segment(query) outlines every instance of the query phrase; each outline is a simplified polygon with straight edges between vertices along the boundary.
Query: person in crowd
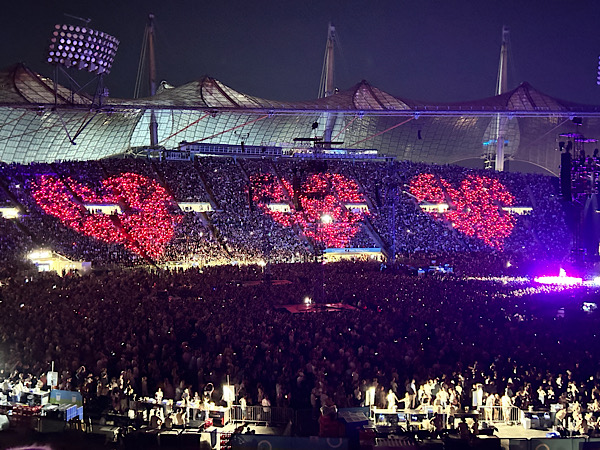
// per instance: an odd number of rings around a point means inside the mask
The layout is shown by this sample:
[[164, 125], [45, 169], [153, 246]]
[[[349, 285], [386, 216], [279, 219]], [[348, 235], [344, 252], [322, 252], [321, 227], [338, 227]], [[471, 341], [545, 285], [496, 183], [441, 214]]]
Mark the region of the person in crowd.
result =
[[345, 427], [337, 418], [337, 409], [335, 405], [323, 406], [321, 409], [321, 414], [319, 418], [319, 437], [328, 438], [340, 438], [344, 436], [345, 432]]
[[163, 400], [164, 396], [164, 394], [161, 387], [159, 386], [155, 394], [155, 400], [157, 404], [161, 404]]
[[415, 380], [413, 379], [406, 383], [406, 391], [408, 395], [409, 401], [408, 408], [411, 409], [415, 409], [416, 407], [416, 396], [417, 392], [416, 389]]
[[506, 423], [510, 423], [511, 417], [511, 408], [513, 405], [512, 400], [508, 394], [509, 393], [505, 391], [505, 392], [501, 399], [500, 400], [500, 404], [502, 408], [504, 422]]
[[389, 389], [386, 397], [387, 403], [387, 409], [392, 411], [396, 411], [397, 407], [397, 403], [399, 400], [396, 396], [392, 389]]

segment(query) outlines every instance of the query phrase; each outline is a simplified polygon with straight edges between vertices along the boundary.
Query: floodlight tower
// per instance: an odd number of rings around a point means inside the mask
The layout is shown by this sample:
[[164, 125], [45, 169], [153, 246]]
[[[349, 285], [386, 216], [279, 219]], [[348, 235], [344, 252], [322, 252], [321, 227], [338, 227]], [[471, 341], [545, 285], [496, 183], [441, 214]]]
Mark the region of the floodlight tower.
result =
[[[58, 78], [60, 73], [64, 74], [68, 79], [72, 88], [69, 100], [61, 96], [61, 99], [75, 104], [75, 95], [80, 100], [87, 98], [83, 93], [88, 86], [95, 80], [96, 88], [90, 101], [92, 106], [102, 107], [102, 97], [107, 95], [103, 85], [103, 77], [110, 72], [119, 43], [116, 38], [106, 33], [89, 28], [86, 24], [82, 26], [63, 24], [55, 25], [48, 50], [47, 62], [55, 67], [54, 88], [55, 104], [58, 104], [59, 92]], [[93, 75], [93, 79], [82, 86], [74, 80], [70, 73], [72, 69], [88, 72]]]
[[[54, 66], [54, 78], [53, 83], [54, 105], [52, 112], [57, 115], [70, 143], [76, 146], [76, 139], [92, 121], [102, 108], [103, 98], [109, 95], [103, 84], [103, 77], [110, 73], [119, 42], [116, 38], [106, 33], [95, 30], [88, 27], [90, 20], [69, 16], [83, 21], [84, 25], [57, 24], [54, 28], [48, 49], [47, 62]], [[58, 106], [60, 98], [60, 104], [72, 105], [83, 105], [89, 107], [92, 113], [90, 117], [84, 120], [75, 133], [71, 132], [60, 114]], [[93, 78], [82, 85], [75, 80], [72, 75], [73, 70], [90, 73]], [[59, 83], [59, 77], [62, 73], [68, 80], [70, 89], [66, 91]], [[86, 92], [95, 80], [97, 85], [92, 93]]]

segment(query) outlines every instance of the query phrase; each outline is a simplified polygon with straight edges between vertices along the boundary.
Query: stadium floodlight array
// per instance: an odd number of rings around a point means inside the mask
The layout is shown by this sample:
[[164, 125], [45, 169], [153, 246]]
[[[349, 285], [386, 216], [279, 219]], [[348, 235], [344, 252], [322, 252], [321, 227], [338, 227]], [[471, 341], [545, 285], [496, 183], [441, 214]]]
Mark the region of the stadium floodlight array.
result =
[[68, 68], [73, 67], [79, 70], [84, 70], [96, 74], [109, 74], [120, 41], [106, 33], [83, 26], [65, 25], [56, 24], [50, 42], [47, 61], [52, 64], [60, 65]]

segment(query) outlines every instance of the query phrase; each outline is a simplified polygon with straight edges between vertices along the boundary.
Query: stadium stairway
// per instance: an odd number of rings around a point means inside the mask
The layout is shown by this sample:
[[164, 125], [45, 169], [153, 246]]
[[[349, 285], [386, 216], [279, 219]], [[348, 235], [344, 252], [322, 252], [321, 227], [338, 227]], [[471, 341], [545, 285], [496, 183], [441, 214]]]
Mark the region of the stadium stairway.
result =
[[[371, 220], [368, 216], [364, 216], [363, 223], [365, 231], [366, 231], [388, 259], [391, 254], [391, 249], [375, 228]], [[359, 191], [362, 195], [370, 211], [378, 211], [375, 205], [367, 194], [364, 186], [360, 183], [360, 179], [355, 172], [353, 166], [350, 169], [350, 175], [359, 187]]]
[[[542, 242], [535, 230], [531, 225], [529, 229], [534, 240], [541, 250], [542, 248], [544, 252], [548, 252], [549, 250]], [[526, 188], [530, 201], [534, 211], [537, 209], [537, 204], [534, 193], [529, 185], [527, 185]]]
[[[312, 241], [308, 239], [302, 228], [299, 224], [295, 223], [292, 228], [297, 237], [303, 244], [312, 254], [316, 254], [316, 249]], [[281, 174], [279, 172], [275, 164], [271, 160], [270, 164], [274, 174], [284, 193], [286, 197], [286, 201], [292, 210], [294, 209], [293, 201], [292, 199], [293, 195], [287, 189], [282, 180]]]
[[[0, 188], [13, 205], [18, 209], [20, 214], [26, 214], [27, 210], [25, 207], [10, 190], [5, 180], [0, 176]], [[14, 226], [31, 239], [33, 243], [37, 246], [41, 245], [40, 241], [30, 229], [18, 219], [10, 219]]]
[[29, 237], [32, 241], [38, 247], [42, 245], [42, 242], [31, 232], [27, 226], [17, 219], [11, 219], [11, 221], [15, 226], [17, 228], [23, 233]]
[[350, 167], [349, 170], [350, 170], [350, 174], [353, 180], [355, 181], [359, 188], [359, 191], [363, 196], [368, 207], [370, 211], [374, 211], [378, 210], [375, 205], [370, 198], [361, 182], [360, 183], [360, 178], [356, 173], [353, 167]]
[[298, 237], [305, 247], [311, 254], [315, 254], [316, 250], [312, 242], [308, 239], [303, 230], [297, 223], [295, 223], [292, 228]]
[[208, 195], [209, 202], [214, 211], [219, 211], [223, 210], [220, 207], [212, 190], [207, 183], [205, 175], [202, 171], [199, 166], [198, 160], [194, 159], [193, 165], [195, 169], [198, 173], [200, 182], [204, 190]]
[[243, 166], [238, 158], [234, 158], [234, 161], [236, 165], [242, 174], [243, 177], [246, 182], [248, 183], [250, 182], [250, 178], [247, 172]]
[[0, 176], [0, 188], [11, 202], [14, 205], [18, 208], [20, 213], [22, 214], [26, 212], [26, 208], [20, 202], [17, 198], [10, 190], [8, 187], [8, 183]]
[[271, 165], [273, 171], [276, 176], [277, 180], [280, 185], [282, 189], [282, 191], [285, 195], [286, 196], [286, 200], [290, 206], [291, 207], [293, 208], [293, 193], [290, 193], [285, 186], [282, 181], [282, 178], [277, 168], [273, 162], [274, 161], [270, 161]]
[[160, 170], [159, 168], [153, 160], [150, 160], [150, 163], [153, 170], [155, 172], [158, 179], [160, 183], [165, 189], [170, 196], [174, 199], [176, 198], [173, 192], [167, 182], [163, 174]]
[[[133, 242], [131, 243], [137, 244], [137, 242], [131, 235], [123, 226], [118, 216], [113, 214], [111, 214], [108, 216], [115, 226], [117, 228], [121, 231], [128, 241]], [[155, 262], [143, 249], [138, 247], [140, 251], [141, 256], [150, 264], [155, 267], [157, 267]]]
[[212, 236], [218, 243], [221, 248], [226, 252], [228, 256], [232, 256], [230, 251], [219, 231], [214, 225], [207, 212], [200, 212], [199, 216], [204, 226], [208, 229]]
[[362, 223], [364, 226], [365, 231], [366, 231], [381, 250], [384, 255], [387, 259], [391, 255], [391, 251], [392, 251], [374, 227], [369, 217], [365, 215]]
[[66, 180], [66, 178], [57, 167], [55, 163], [51, 163], [51, 166], [54, 171], [60, 179], [65, 187], [66, 187], [71, 195], [75, 201], [77, 203], [81, 205], [84, 203], [80, 196], [74, 191], [73, 190], [71, 186]]

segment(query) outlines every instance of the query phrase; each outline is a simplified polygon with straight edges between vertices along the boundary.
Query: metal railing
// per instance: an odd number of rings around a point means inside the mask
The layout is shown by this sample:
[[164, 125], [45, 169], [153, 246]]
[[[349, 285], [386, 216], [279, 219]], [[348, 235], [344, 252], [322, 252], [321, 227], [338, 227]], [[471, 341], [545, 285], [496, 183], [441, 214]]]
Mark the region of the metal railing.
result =
[[231, 414], [230, 419], [235, 422], [264, 422], [270, 424], [286, 424], [294, 420], [294, 410], [290, 408], [280, 407], [250, 406], [243, 408], [239, 405], [233, 405], [230, 412]]
[[507, 423], [517, 423], [521, 421], [521, 410], [514, 406], [507, 407], [497, 406], [481, 406], [477, 409], [480, 413], [480, 420], [481, 420], [493, 423], [498, 423], [502, 422]]

